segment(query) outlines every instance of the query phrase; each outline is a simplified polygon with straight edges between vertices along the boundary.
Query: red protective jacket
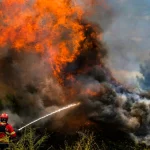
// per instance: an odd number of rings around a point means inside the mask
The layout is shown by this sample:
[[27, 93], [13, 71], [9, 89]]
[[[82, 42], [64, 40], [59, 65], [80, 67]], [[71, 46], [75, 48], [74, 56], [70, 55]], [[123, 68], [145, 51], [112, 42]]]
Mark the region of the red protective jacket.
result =
[[16, 133], [11, 125], [7, 123], [0, 122], [0, 143], [7, 143], [5, 144], [9, 143], [9, 138], [12, 137], [12, 138], [16, 137]]

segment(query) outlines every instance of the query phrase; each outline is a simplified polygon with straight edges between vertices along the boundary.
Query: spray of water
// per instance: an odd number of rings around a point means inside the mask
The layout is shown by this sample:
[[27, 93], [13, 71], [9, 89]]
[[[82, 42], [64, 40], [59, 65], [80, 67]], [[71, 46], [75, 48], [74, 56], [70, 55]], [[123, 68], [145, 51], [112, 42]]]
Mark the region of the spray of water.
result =
[[40, 120], [52, 115], [67, 109], [80, 105], [80, 103], [74, 103], [76, 104], [71, 104], [62, 108], [59, 109], [48, 114], [33, 121], [27, 124], [19, 129], [18, 130], [20, 131], [30, 125]]

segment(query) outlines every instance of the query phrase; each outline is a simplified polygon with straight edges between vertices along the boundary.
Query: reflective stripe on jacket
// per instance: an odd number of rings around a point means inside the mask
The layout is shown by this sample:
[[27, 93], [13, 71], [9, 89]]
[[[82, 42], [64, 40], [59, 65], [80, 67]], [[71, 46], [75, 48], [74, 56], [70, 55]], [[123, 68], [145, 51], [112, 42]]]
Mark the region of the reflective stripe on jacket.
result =
[[6, 123], [0, 122], [0, 143], [9, 143], [9, 137], [16, 137], [16, 134], [13, 128], [10, 124]]

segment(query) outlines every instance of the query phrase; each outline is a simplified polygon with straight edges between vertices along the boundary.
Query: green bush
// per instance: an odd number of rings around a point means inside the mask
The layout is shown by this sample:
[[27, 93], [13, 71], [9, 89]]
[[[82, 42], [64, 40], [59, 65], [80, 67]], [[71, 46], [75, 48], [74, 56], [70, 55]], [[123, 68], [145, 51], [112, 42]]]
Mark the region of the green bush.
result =
[[93, 133], [85, 132], [86, 133], [80, 132], [79, 131], [80, 136], [79, 140], [74, 143], [74, 144], [70, 146], [66, 143], [65, 150], [98, 150], [100, 149], [96, 142], [95, 142]]
[[41, 137], [36, 135], [35, 130], [36, 132], [36, 129], [28, 128], [26, 129], [25, 129], [24, 133], [18, 142], [12, 142], [11, 140], [10, 144], [10, 148], [8, 149], [19, 150], [38, 150], [42, 149], [43, 143], [48, 139], [48, 135], [46, 134]]

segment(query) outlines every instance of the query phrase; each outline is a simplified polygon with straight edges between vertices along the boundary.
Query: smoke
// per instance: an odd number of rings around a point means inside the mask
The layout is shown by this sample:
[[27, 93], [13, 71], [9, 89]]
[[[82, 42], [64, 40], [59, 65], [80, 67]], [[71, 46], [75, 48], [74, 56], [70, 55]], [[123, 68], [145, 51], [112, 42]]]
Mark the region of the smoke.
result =
[[[148, 144], [149, 136], [150, 106], [148, 98], [144, 97], [137, 93], [132, 92], [128, 88], [121, 85], [113, 76], [111, 71], [116, 67], [108, 68], [107, 62], [116, 59], [121, 60], [127, 64], [128, 59], [119, 56], [124, 56], [124, 52], [126, 44], [122, 38], [121, 42], [116, 38], [112, 38], [111, 50], [108, 49], [99, 36], [103, 34], [106, 35], [113, 24], [113, 14], [110, 6], [106, 3], [99, 3], [102, 9], [98, 10], [97, 6], [93, 4], [91, 9], [84, 9], [86, 3], [81, 4], [78, 2], [74, 4], [72, 1], [64, 0], [57, 3], [56, 1], [50, 2], [46, 0], [38, 0], [26, 3], [25, 1], [6, 1], [1, 1], [2, 10], [0, 18], [2, 33], [0, 36], [0, 89], [5, 92], [0, 93], [2, 104], [2, 109], [15, 119], [10, 121], [14, 126], [19, 126], [53, 111], [65, 105], [75, 102], [81, 102], [81, 106], [72, 111], [66, 111], [50, 118], [45, 120], [39, 124], [46, 125], [52, 129], [58, 129], [68, 130], [74, 128], [79, 128], [82, 126], [96, 124], [98, 125], [105, 124], [112, 128], [126, 132], [140, 142], [144, 140]], [[92, 17], [93, 13], [85, 17], [86, 13], [94, 10], [95, 8], [98, 16]], [[96, 24], [95, 22], [100, 14], [100, 19]], [[122, 63], [117, 62], [121, 68]], [[110, 51], [116, 49], [112, 54]], [[132, 46], [132, 41], [128, 45]], [[5, 97], [7, 93], [11, 94]], [[133, 65], [130, 69], [135, 66]]]
[[149, 59], [147, 60], [141, 65], [140, 66], [140, 71], [143, 76], [143, 77], [140, 78], [139, 76], [138, 79], [140, 85], [143, 90], [148, 90], [148, 92], [150, 88], [149, 83], [150, 83], [149, 79], [150, 71], [149, 73], [150, 69], [149, 64], [150, 60]]
[[113, 9], [111, 4], [107, 2], [109, 1], [107, 0], [94, 0], [88, 1], [84, 0], [82, 1], [78, 1], [78, 2], [83, 8], [86, 14], [85, 18], [89, 20], [91, 22], [93, 22], [99, 24], [103, 30], [104, 33], [109, 29], [113, 22], [113, 21], [116, 17], [115, 13], [115, 9]]
[[1, 113], [6, 112], [8, 115], [9, 113], [9, 122], [10, 122], [12, 126], [16, 126], [14, 125], [22, 123], [22, 120], [18, 114], [14, 113], [13, 114], [10, 110], [6, 109], [6, 110], [1, 111]]
[[[15, 105], [11, 105], [15, 107], [16, 108], [9, 108], [15, 112], [17, 112], [21, 119], [20, 124], [17, 118], [16, 121], [17, 126], [21, 124], [22, 124], [22, 120], [24, 123], [29, 122], [32, 118], [33, 117], [37, 117], [40, 115], [50, 106], [63, 104], [63, 101], [64, 97], [62, 87], [55, 80], [51, 75], [51, 70], [46, 56], [41, 56], [38, 54], [34, 53], [22, 52], [18, 52], [14, 50], [9, 50], [6, 56], [2, 57], [1, 62], [1, 68], [0, 75], [1, 73], [0, 83], [6, 87], [7, 87], [5, 90], [5, 94], [14, 94], [15, 96], [14, 101]], [[6, 101], [4, 105], [4, 110], [7, 109], [8, 105]], [[12, 112], [12, 116], [9, 110], [8, 114], [11, 116], [9, 117], [14, 116]], [[4, 98], [4, 93], [0, 96]], [[10, 122], [13, 123], [11, 120], [10, 118]], [[10, 99], [12, 99], [11, 96]], [[16, 110], [13, 109], [18, 109]]]
[[[117, 79], [119, 75], [120, 76], [123, 77], [118, 79], [121, 82], [133, 84], [135, 87], [137, 83], [137, 79], [136, 76], [139, 75], [140, 69], [139, 65], [145, 61], [145, 60], [149, 58], [149, 43], [147, 39], [149, 39], [149, 33], [147, 32], [149, 29], [149, 2], [147, 1], [133, 0], [134, 1], [124, 0], [107, 0], [109, 1], [109, 5], [114, 9], [114, 17], [111, 25], [105, 33], [104, 31], [104, 39], [107, 43], [107, 45], [109, 49], [109, 58], [108, 62], [110, 67], [113, 68], [113, 74]], [[129, 76], [122, 76], [122, 71], [126, 72]]]

